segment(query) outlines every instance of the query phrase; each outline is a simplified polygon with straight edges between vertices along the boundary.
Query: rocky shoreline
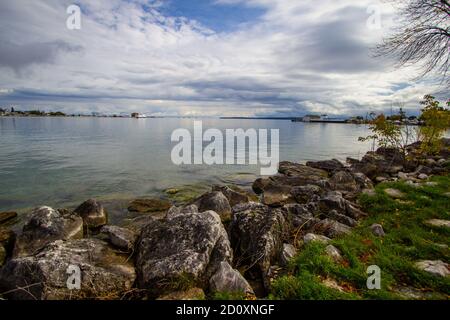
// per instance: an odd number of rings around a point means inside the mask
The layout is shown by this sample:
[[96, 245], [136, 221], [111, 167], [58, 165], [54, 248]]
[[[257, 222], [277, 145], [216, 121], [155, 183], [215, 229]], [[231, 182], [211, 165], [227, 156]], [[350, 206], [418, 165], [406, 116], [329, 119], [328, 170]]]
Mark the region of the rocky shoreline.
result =
[[[0, 297], [7, 299], [107, 299], [196, 299], [213, 298], [219, 292], [239, 293], [248, 298], [265, 297], [270, 291], [272, 282], [306, 242], [315, 241], [325, 242], [349, 234], [359, 221], [367, 216], [358, 203], [358, 197], [363, 193], [370, 195], [376, 183], [401, 180], [413, 186], [427, 183], [428, 176], [449, 174], [450, 139], [444, 139], [444, 147], [438, 156], [422, 157], [417, 153], [417, 145], [410, 145], [407, 157], [397, 149], [380, 148], [374, 152], [369, 152], [360, 160], [348, 158], [345, 164], [335, 160], [302, 163], [280, 162], [278, 175], [257, 179], [253, 184], [251, 193], [234, 186], [212, 186], [211, 191], [182, 205], [174, 206], [167, 200], [155, 199], [137, 199], [129, 204], [128, 210], [143, 214], [125, 226], [109, 225], [107, 212], [101, 203], [92, 198], [73, 210], [44, 207], [36, 208], [25, 223], [22, 232], [16, 234], [9, 228], [16, 215], [13, 211], [0, 214]], [[67, 288], [68, 269], [71, 265], [81, 269], [81, 287], [78, 291]], [[335, 260], [342, 259], [339, 250], [330, 244], [326, 248], [327, 254]], [[374, 224], [370, 228], [375, 235], [383, 236], [384, 231], [381, 225]], [[401, 192], [393, 188], [385, 193], [394, 198], [402, 198]]]

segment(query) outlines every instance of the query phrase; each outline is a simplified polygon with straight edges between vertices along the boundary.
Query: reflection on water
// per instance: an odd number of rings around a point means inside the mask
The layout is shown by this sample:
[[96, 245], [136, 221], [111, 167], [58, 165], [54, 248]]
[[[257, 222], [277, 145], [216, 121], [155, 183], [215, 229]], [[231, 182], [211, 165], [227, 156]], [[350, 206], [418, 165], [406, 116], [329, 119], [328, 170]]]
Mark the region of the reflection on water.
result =
[[[133, 119], [111, 118], [0, 118], [0, 210], [16, 209], [46, 204], [54, 206], [71, 206], [92, 197], [104, 199], [128, 199], [133, 197], [159, 194], [167, 188], [192, 184], [209, 185], [215, 183], [225, 183], [236, 182], [242, 185], [249, 185], [259, 173], [259, 166], [219, 166], [189, 165], [177, 166], [172, 163], [170, 157], [171, 150], [174, 145], [170, 140], [172, 131], [178, 128], [187, 128], [193, 131], [193, 119]], [[347, 156], [361, 157], [370, 146], [357, 141], [357, 137], [368, 134], [365, 126], [338, 124], [312, 124], [275, 120], [233, 120], [203, 119], [203, 130], [210, 128], [217, 128], [221, 130], [238, 128], [273, 129], [280, 129], [280, 159], [301, 162], [312, 160], [326, 159], [334, 157], [344, 161]]]

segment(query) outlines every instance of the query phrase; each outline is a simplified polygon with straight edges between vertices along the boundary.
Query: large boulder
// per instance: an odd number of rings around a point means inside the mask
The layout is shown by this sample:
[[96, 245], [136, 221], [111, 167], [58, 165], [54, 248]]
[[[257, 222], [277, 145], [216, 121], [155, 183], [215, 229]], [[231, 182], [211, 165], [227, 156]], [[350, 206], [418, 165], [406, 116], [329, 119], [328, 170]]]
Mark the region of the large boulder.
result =
[[359, 186], [354, 176], [351, 172], [347, 171], [336, 171], [332, 176], [330, 179], [331, 188], [334, 190], [345, 191], [350, 192], [354, 192], [359, 190]]
[[168, 220], [155, 220], [144, 227], [138, 241], [136, 263], [139, 287], [148, 289], [151, 295], [157, 296], [177, 290], [182, 284], [184, 290], [187, 282], [190, 287], [206, 288], [210, 277], [215, 273], [222, 261], [231, 263], [232, 257], [232, 252], [226, 231], [218, 214], [212, 211], [180, 215]]
[[385, 158], [384, 159], [392, 164], [397, 165], [403, 165], [405, 162], [405, 155], [398, 148], [386, 147], [381, 147], [376, 150], [376, 154], [381, 155]]
[[[0, 273], [0, 288], [10, 293], [6, 296], [11, 299], [27, 300], [104, 299], [119, 299], [123, 293], [130, 290], [135, 280], [135, 273], [133, 265], [127, 262], [127, 256], [118, 255], [103, 241], [96, 239], [82, 239], [65, 241], [59, 240], [51, 243], [36, 255], [17, 258], [8, 261]], [[80, 290], [70, 288], [67, 283], [74, 284], [69, 278], [78, 267], [81, 272]]]
[[342, 212], [346, 212], [347, 203], [345, 199], [342, 197], [342, 193], [338, 192], [329, 192], [319, 200], [319, 206], [325, 213], [329, 210], [335, 210], [342, 213]]
[[194, 213], [198, 213], [198, 207], [195, 205], [193, 204], [182, 207], [172, 206], [167, 212], [165, 218], [165, 219], [169, 220], [182, 215]]
[[209, 192], [202, 195], [193, 202], [197, 206], [199, 211], [202, 212], [210, 210], [216, 212], [221, 217], [222, 221], [229, 221], [231, 218], [231, 207], [229, 202], [227, 198], [222, 192], [214, 191], [213, 192]]
[[238, 267], [244, 266], [249, 268], [249, 272], [254, 272], [256, 276], [262, 278], [266, 289], [270, 286], [269, 279], [266, 277], [271, 265], [278, 262], [283, 248], [283, 244], [289, 235], [290, 225], [287, 210], [283, 208], [271, 208], [263, 204], [250, 202], [251, 203], [235, 206], [233, 209], [233, 219], [230, 226], [230, 238]]
[[322, 213], [326, 215], [332, 210], [336, 210], [336, 212], [340, 214], [345, 215], [355, 220], [359, 219], [366, 216], [366, 214], [357, 208], [357, 206], [351, 202], [343, 198], [341, 192], [330, 192], [319, 200], [319, 207]]
[[253, 289], [247, 281], [241, 274], [240, 272], [232, 268], [228, 262], [223, 261], [214, 275], [209, 279], [210, 287], [210, 291], [213, 293], [219, 292], [222, 293], [237, 293], [254, 295]]
[[48, 207], [40, 207], [33, 211], [29, 219], [24, 225], [22, 233], [18, 236], [14, 246], [13, 255], [15, 257], [31, 255], [53, 241], [60, 240], [79, 239], [83, 237], [83, 219], [74, 214], [61, 211]]
[[332, 210], [325, 214], [325, 216], [333, 220], [335, 220], [346, 225], [350, 227], [354, 227], [357, 225], [357, 221], [354, 219], [346, 215], [338, 213], [336, 210]]
[[98, 228], [106, 224], [107, 224], [107, 215], [106, 211], [102, 205], [102, 204], [98, 202], [94, 199], [89, 199], [76, 208], [74, 212], [82, 217], [84, 224], [87, 228], [91, 228], [93, 229]]
[[395, 148], [380, 148], [375, 152], [367, 152], [364, 156], [361, 161], [352, 163], [351, 168], [353, 172], [362, 172], [371, 179], [374, 180], [379, 176], [396, 174], [397, 173], [404, 170], [406, 163], [404, 155]]
[[330, 190], [331, 186], [327, 178], [320, 175], [292, 175], [290, 176], [282, 174], [278, 174], [267, 178], [261, 178], [256, 180], [252, 186], [254, 191], [258, 194], [264, 193], [267, 188], [274, 185], [295, 187], [298, 186], [302, 186], [313, 185], [318, 186], [323, 189]]
[[293, 187], [290, 191], [292, 195], [296, 201], [297, 202], [301, 204], [305, 204], [311, 201], [317, 200], [317, 199], [323, 192], [322, 188], [316, 185], [307, 185], [305, 186], [299, 186]]
[[344, 166], [339, 160], [335, 159], [331, 159], [333, 160], [315, 161], [317, 162], [309, 161], [306, 164], [306, 165], [313, 168], [320, 169], [326, 171], [330, 173], [333, 173], [344, 169]]
[[314, 227], [315, 224], [320, 221], [315, 215], [317, 210], [315, 203], [310, 203], [306, 204], [288, 204], [283, 207], [288, 213], [289, 218], [291, 221], [291, 225], [296, 231], [300, 231], [300, 230], [304, 232], [309, 230]]
[[301, 203], [308, 202], [309, 200], [313, 201], [315, 198], [309, 199], [316, 191], [320, 193], [322, 189], [328, 190], [330, 189], [330, 185], [326, 177], [327, 173], [324, 171], [312, 168], [299, 164], [284, 162], [280, 167], [283, 174], [279, 174], [266, 178], [256, 180], [253, 185], [253, 188], [255, 192], [262, 195], [262, 202], [267, 205], [274, 207], [279, 207], [292, 202], [298, 201]]
[[127, 251], [133, 251], [135, 243], [137, 237], [136, 233], [129, 229], [111, 225], [107, 225], [103, 226], [100, 232], [108, 237], [109, 242], [116, 247], [122, 250]]

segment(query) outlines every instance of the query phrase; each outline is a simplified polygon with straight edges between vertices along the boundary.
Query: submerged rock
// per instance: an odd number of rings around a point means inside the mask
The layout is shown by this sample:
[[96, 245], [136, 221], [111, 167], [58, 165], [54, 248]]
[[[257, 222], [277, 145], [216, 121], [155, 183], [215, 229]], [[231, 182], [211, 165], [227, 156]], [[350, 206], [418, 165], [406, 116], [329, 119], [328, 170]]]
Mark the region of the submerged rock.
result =
[[151, 295], [157, 296], [177, 289], [181, 285], [186, 286], [186, 280], [188, 286], [206, 288], [208, 280], [216, 271], [222, 261], [231, 262], [232, 258], [232, 253], [228, 237], [218, 214], [212, 211], [189, 214], [178, 216], [170, 220], [153, 221], [144, 227], [138, 241], [136, 264], [139, 287], [148, 289]]
[[61, 212], [49, 207], [40, 207], [33, 211], [30, 218], [23, 227], [23, 231], [17, 238], [14, 248], [13, 257], [25, 256], [33, 254], [48, 244], [56, 240], [61, 240], [78, 239], [83, 238], [83, 220], [79, 216], [70, 213], [62, 214]]
[[147, 198], [149, 199], [138, 199], [134, 200], [130, 203], [128, 207], [128, 211], [132, 212], [145, 213], [159, 212], [168, 210], [171, 206], [170, 202], [166, 200], [151, 198]]
[[106, 224], [107, 224], [107, 214], [101, 203], [98, 202], [94, 199], [89, 199], [76, 208], [74, 212], [82, 217], [84, 224], [87, 228], [98, 228]]
[[217, 292], [236, 293], [240, 293], [254, 295], [253, 289], [244, 277], [240, 273], [240, 272], [232, 268], [228, 262], [223, 261], [216, 272], [211, 278], [209, 282], [210, 284], [210, 291], [214, 293]]
[[[7, 296], [12, 299], [30, 300], [101, 299], [119, 299], [123, 293], [131, 289], [135, 278], [134, 266], [126, 262], [126, 257], [117, 255], [105, 242], [97, 239], [66, 240], [59, 240], [51, 243], [36, 255], [12, 259], [4, 266], [0, 273], [0, 287], [10, 292]], [[74, 272], [68, 267], [81, 269], [80, 291], [76, 289], [70, 290], [67, 285], [69, 277]], [[18, 288], [26, 288], [25, 291]]]

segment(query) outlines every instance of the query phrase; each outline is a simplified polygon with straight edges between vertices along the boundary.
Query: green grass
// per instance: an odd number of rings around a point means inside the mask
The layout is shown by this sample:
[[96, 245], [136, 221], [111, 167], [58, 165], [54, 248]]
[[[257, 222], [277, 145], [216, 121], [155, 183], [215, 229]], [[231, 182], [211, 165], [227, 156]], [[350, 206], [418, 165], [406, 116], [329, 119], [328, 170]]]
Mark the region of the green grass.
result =
[[214, 294], [212, 298], [214, 300], [244, 300], [246, 299], [246, 295], [245, 293], [237, 292], [218, 292]]
[[[380, 184], [376, 186], [376, 196], [361, 195], [359, 201], [369, 216], [360, 222], [350, 235], [331, 241], [341, 251], [344, 258], [342, 263], [333, 262], [324, 252], [325, 245], [314, 243], [307, 244], [292, 262], [288, 269], [288, 274], [276, 280], [273, 284], [270, 298], [277, 299], [408, 299], [397, 291], [399, 287], [413, 288], [417, 292], [422, 293], [425, 299], [448, 299], [450, 295], [450, 279], [435, 276], [414, 267], [414, 263], [419, 260], [441, 260], [450, 264], [450, 248], [440, 248], [439, 244], [450, 246], [450, 230], [444, 227], [440, 228], [427, 226], [424, 221], [434, 218], [450, 220], [450, 199], [443, 194], [450, 191], [450, 176], [438, 176], [431, 179], [439, 184], [435, 186], [424, 186], [416, 188], [400, 182]], [[369, 290], [366, 285], [367, 277], [366, 270], [369, 265], [378, 265], [381, 270], [381, 290]], [[387, 188], [395, 188], [405, 193], [407, 197], [401, 201], [395, 200], [386, 195], [383, 190]], [[387, 236], [381, 238], [372, 235], [369, 226], [374, 223], [382, 224]], [[325, 279], [332, 279], [341, 286], [341, 291], [326, 286], [321, 282]]]

